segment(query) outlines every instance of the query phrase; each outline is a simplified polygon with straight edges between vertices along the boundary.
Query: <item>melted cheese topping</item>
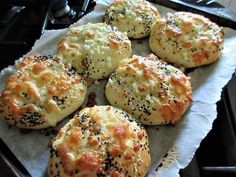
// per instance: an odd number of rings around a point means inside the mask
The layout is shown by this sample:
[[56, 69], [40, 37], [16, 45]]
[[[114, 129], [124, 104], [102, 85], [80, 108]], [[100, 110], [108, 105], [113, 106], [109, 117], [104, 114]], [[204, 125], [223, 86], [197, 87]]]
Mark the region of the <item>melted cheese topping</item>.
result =
[[150, 165], [150, 158], [147, 135], [145, 130], [141, 125], [137, 124], [133, 118], [126, 113], [116, 108], [109, 106], [97, 106], [84, 109], [64, 126], [56, 138], [52, 146], [51, 157], [49, 164], [49, 177], [53, 176], [59, 173], [63, 176], [72, 176], [77, 177], [88, 176], [92, 177], [99, 176], [110, 176], [114, 177], [116, 176], [123, 177], [127, 176], [144, 177]]
[[160, 15], [157, 9], [152, 4], [145, 0], [115, 0], [108, 8], [106, 11], [104, 18], [105, 22], [112, 25], [112, 26], [116, 26], [119, 30], [123, 32], [127, 32], [128, 37], [130, 38], [134, 38], [136, 39], [145, 37], [149, 35], [150, 33], [151, 26], [156, 19], [160, 18]]
[[8, 121], [9, 123], [22, 128], [28, 128], [33, 129], [44, 128], [50, 126], [55, 126], [57, 122], [61, 120], [67, 116], [81, 105], [85, 97], [87, 88], [86, 83], [74, 72], [65, 67], [64, 64], [58, 62], [52, 58], [44, 56], [27, 56], [20, 61], [17, 65], [17, 70], [15, 74], [9, 76], [5, 88], [2, 93], [0, 99], [1, 105], [0, 109], [4, 119]]
[[152, 28], [149, 41], [150, 47], [152, 51], [162, 59], [169, 62], [188, 68], [207, 64], [212, 63], [218, 59], [221, 53], [224, 38], [223, 29], [208, 19], [204, 17], [199, 15], [186, 12], [178, 12], [173, 14], [169, 13], [161, 19], [156, 21]]
[[143, 124], [154, 125], [163, 124], [171, 122], [173, 123], [181, 117], [186, 110], [191, 101], [192, 91], [190, 84], [190, 78], [185, 76], [183, 72], [172, 66], [158, 59], [153, 54], [146, 57], [136, 56], [134, 55], [133, 57], [122, 61], [117, 69], [110, 77], [106, 86], [106, 96], [111, 105], [121, 108], [131, 114]]
[[82, 26], [76, 27], [71, 27], [66, 35], [59, 41], [58, 46], [57, 55], [66, 63], [72, 65], [76, 69], [78, 73], [89, 79], [102, 79], [108, 77], [117, 67], [119, 63], [122, 59], [131, 56], [131, 43], [125, 33], [120, 33], [117, 29], [103, 23], [98, 23], [96, 24], [87, 24]]

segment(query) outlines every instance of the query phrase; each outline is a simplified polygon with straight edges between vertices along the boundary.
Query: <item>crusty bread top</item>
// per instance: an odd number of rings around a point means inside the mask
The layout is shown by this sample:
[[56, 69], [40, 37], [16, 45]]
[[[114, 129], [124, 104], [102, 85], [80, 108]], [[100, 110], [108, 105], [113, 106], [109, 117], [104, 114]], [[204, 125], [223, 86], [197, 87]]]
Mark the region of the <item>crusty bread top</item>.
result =
[[194, 67], [202, 65], [211, 63], [215, 61], [219, 58], [223, 46], [224, 36], [223, 29], [203, 16], [187, 12], [176, 12], [175, 14], [169, 13], [162, 18], [156, 21], [152, 28], [149, 41], [151, 50], [162, 59], [169, 62], [188, 68], [189, 67]]
[[89, 23], [82, 26], [75, 27], [71, 27], [66, 35], [59, 41], [58, 46], [57, 55], [61, 58], [63, 62], [69, 64], [75, 68], [79, 74], [88, 79], [96, 80], [97, 79], [102, 79], [108, 77], [116, 68], [121, 60], [130, 56], [132, 51], [131, 50], [131, 43], [126, 34], [118, 31], [117, 28], [112, 27], [103, 23], [99, 23], [93, 24]]
[[156, 19], [160, 18], [160, 15], [158, 11], [155, 6], [152, 5], [152, 4], [145, 0], [116, 0], [112, 3], [111, 3], [106, 11], [104, 18], [104, 21], [107, 23], [117, 27], [120, 31], [127, 32], [128, 37], [136, 39], [145, 37], [149, 35], [150, 33], [151, 26]]
[[[144, 177], [147, 172], [150, 165], [150, 158], [147, 135], [145, 129], [139, 124], [128, 114], [121, 110], [111, 106], [96, 106], [84, 109], [64, 126], [59, 132], [52, 146], [51, 157], [49, 161], [49, 173], [50, 177], [57, 174], [59, 170], [65, 177], [70, 176], [82, 177], [83, 176], [129, 176]], [[54, 167], [58, 165], [58, 170]]]
[[192, 91], [189, 77], [185, 76], [183, 72], [161, 60], [158, 60], [156, 56], [150, 55], [146, 57], [137, 56], [133, 55], [130, 59], [123, 60], [113, 74], [111, 74], [106, 87], [106, 96], [111, 105], [115, 106], [124, 110], [131, 114], [139, 121], [144, 124], [151, 125], [163, 124], [171, 122], [173, 123], [180, 118], [187, 108], [191, 101]]
[[17, 69], [16, 73], [10, 75], [7, 80], [5, 88], [1, 95], [1, 112], [5, 120], [12, 124], [22, 128], [45, 128], [49, 126], [55, 126], [56, 123], [67, 116], [82, 104], [86, 94], [87, 88], [86, 83], [74, 71], [67, 68], [63, 64], [58, 62], [51, 57], [30, 55], [25, 57], [16, 65]]

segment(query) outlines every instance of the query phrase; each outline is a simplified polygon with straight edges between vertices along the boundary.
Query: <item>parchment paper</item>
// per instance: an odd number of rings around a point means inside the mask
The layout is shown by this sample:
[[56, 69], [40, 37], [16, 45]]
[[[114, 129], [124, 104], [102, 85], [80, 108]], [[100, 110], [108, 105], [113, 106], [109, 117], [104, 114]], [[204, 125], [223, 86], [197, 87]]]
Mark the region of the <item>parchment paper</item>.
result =
[[[193, 102], [184, 116], [175, 126], [158, 126], [146, 127], [149, 137], [152, 161], [152, 165], [147, 176], [170, 177], [178, 177], [179, 169], [184, 168], [191, 160], [201, 141], [207, 134], [211, 130], [213, 121], [217, 116], [216, 107], [216, 103], [220, 98], [223, 86], [227, 84], [235, 70], [236, 66], [236, 31], [227, 28], [223, 28], [226, 34], [223, 52], [219, 61], [211, 65], [199, 67], [188, 75], [192, 77], [193, 95]], [[34, 177], [41, 177], [46, 176], [47, 164], [49, 156], [49, 151], [48, 144], [53, 135], [45, 136], [52, 133], [54, 129], [49, 129], [41, 131], [23, 131], [14, 127], [10, 127], [0, 118], [0, 136], [26, 168]], [[31, 53], [54, 54], [58, 39], [64, 35], [67, 29], [55, 30], [46, 31], [36, 43], [32, 49]], [[94, 23], [101, 22], [105, 11], [110, 0], [105, 1], [98, 1], [94, 11], [84, 17], [73, 26], [85, 24], [89, 22]], [[95, 92], [97, 96], [96, 99], [98, 105], [109, 104], [105, 98], [103, 89], [107, 81], [103, 80], [96, 84], [90, 85], [89, 92]], [[142, 40], [136, 40], [132, 41], [133, 54], [145, 56], [150, 53], [147, 38]], [[7, 76], [14, 72], [14, 67], [10, 66], [1, 72], [0, 77], [0, 90], [2, 90]], [[173, 12], [173, 10], [163, 7], [157, 6], [163, 16], [166, 12]], [[56, 127], [63, 126], [67, 120], [66, 119]], [[163, 158], [168, 151], [167, 157]], [[162, 164], [160, 168], [160, 163]]]

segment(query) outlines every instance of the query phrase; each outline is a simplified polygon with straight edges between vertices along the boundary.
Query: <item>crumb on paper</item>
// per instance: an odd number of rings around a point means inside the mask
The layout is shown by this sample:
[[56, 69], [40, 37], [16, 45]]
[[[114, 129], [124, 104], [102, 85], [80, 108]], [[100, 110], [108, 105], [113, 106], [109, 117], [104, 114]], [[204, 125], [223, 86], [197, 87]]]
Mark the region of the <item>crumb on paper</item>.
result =
[[88, 100], [86, 104], [86, 107], [92, 107], [97, 104], [95, 99], [96, 99], [97, 96], [95, 92], [91, 92], [88, 96]]
[[94, 83], [95, 85], [99, 85], [100, 83], [100, 81], [99, 80], [95, 80]]
[[179, 156], [180, 154], [177, 148], [176, 147], [172, 147], [166, 154], [163, 159], [162, 161], [158, 167], [169, 168], [172, 166], [174, 160], [176, 160]]

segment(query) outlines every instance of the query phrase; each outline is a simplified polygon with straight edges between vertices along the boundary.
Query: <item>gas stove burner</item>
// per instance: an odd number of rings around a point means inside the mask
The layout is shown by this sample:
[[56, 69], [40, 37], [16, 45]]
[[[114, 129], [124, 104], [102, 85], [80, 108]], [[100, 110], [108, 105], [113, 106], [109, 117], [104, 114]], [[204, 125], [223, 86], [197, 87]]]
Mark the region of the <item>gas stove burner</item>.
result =
[[68, 1], [66, 0], [54, 0], [49, 3], [51, 3], [50, 6], [53, 18], [58, 19], [66, 18], [68, 17], [73, 19], [75, 17], [76, 13], [68, 4]]
[[92, 10], [96, 3], [92, 0], [37, 0], [4, 0], [0, 2], [0, 51], [1, 55], [0, 70], [10, 65], [14, 64], [15, 60], [17, 59], [30, 50], [34, 43], [36, 39], [38, 39], [45, 30], [58, 29], [66, 28], [70, 25], [74, 23], [78, 20], [84, 15]]
[[[66, 25], [74, 23], [77, 19], [78, 21], [78, 13], [68, 5], [67, 5], [62, 9], [60, 9], [56, 11], [52, 11], [50, 10], [48, 14], [49, 19], [50, 23], [55, 25], [60, 24], [64, 24]], [[46, 16], [45, 20], [46, 22], [44, 23], [49, 23], [47, 22], [48, 18]], [[42, 30], [42, 34], [43, 32], [45, 30]]]
[[61, 9], [53, 11], [52, 12], [52, 13], [55, 19], [56, 18], [60, 18], [68, 15], [71, 10], [71, 8], [67, 5]]

